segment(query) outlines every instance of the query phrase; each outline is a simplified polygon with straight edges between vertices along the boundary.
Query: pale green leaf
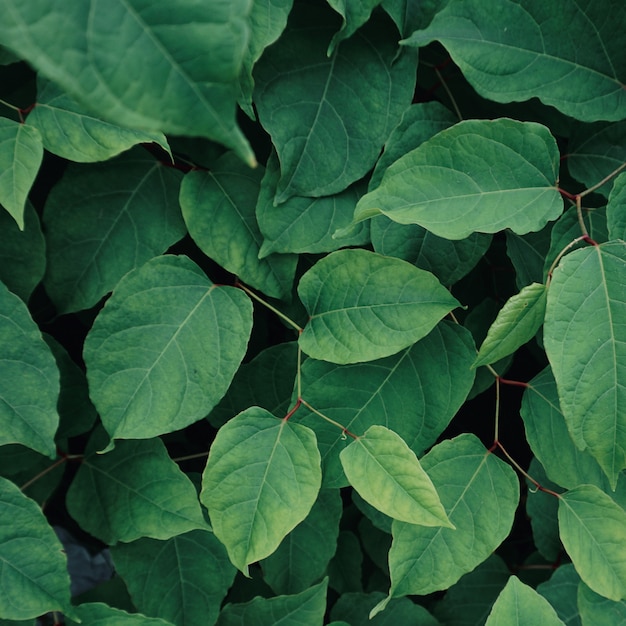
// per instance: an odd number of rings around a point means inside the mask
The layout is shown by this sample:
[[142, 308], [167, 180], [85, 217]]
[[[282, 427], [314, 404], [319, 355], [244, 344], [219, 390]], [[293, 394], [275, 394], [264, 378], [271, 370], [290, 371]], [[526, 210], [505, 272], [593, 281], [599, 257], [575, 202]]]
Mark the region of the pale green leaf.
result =
[[343, 41], [350, 37], [362, 26], [367, 22], [374, 8], [380, 4], [383, 0], [327, 0], [330, 6], [342, 16], [342, 25], [339, 31], [333, 36], [328, 49], [328, 56], [331, 56], [337, 46]]
[[52, 458], [56, 456], [54, 436], [59, 423], [57, 404], [59, 393], [59, 372], [55, 361], [38, 328], [22, 300], [0, 283], [0, 345], [2, 349], [0, 360], [0, 445], [17, 442]]
[[220, 606], [233, 581], [236, 571], [229, 561], [225, 548], [210, 531], [195, 530], [173, 537], [166, 541], [159, 541], [152, 539], [140, 539], [131, 543], [114, 546], [111, 551], [117, 573], [124, 579], [137, 609], [146, 615], [165, 619], [177, 626], [192, 626], [201, 623], [207, 626], [212, 626], [218, 618]]
[[436, 445], [422, 460], [422, 464], [435, 486], [450, 520], [456, 528], [418, 526], [396, 521], [392, 524], [393, 541], [389, 556], [391, 579], [390, 597], [415, 594], [422, 595], [447, 588], [487, 558], [509, 534], [519, 499], [519, 483], [513, 469], [488, 451], [474, 435], [467, 433]]
[[275, 255], [259, 260], [259, 253], [263, 239], [256, 220], [255, 211], [263, 170], [260, 166], [253, 171], [231, 153], [227, 153], [218, 160], [210, 172], [193, 171], [186, 175], [181, 186], [180, 199], [184, 219], [191, 236], [204, 253], [243, 281], [275, 298], [286, 298], [290, 295], [298, 258], [292, 255]]
[[427, 474], [422, 468], [415, 454], [399, 435], [383, 426], [373, 425], [361, 436], [355, 440], [340, 453], [340, 459], [346, 476], [350, 483], [363, 498], [380, 511], [393, 518], [411, 524], [418, 524], [426, 526], [444, 526], [453, 528], [444, 510], [436, 490]]
[[578, 588], [581, 581], [574, 567], [571, 563], [567, 563], [558, 567], [554, 572], [548, 581], [543, 582], [537, 586], [537, 592], [546, 598], [556, 611], [560, 619], [569, 626], [581, 626], [581, 622], [578, 608], [577, 597]]
[[288, 533], [308, 515], [317, 497], [321, 482], [320, 458], [314, 433], [304, 426], [277, 419], [265, 410], [258, 407], [252, 407], [231, 420], [220, 429], [212, 445], [203, 477], [201, 499], [207, 508], [215, 534], [227, 548], [232, 563], [246, 575], [249, 564], [269, 556]]
[[362, 198], [357, 205], [354, 218], [356, 222], [381, 214], [403, 224], [418, 224], [435, 234], [450, 239], [462, 239], [475, 232], [493, 233], [508, 228], [519, 234], [540, 230], [549, 221], [557, 218], [562, 211], [563, 203], [557, 188], [559, 156], [556, 142], [546, 127], [532, 122], [521, 122], [504, 118], [495, 120], [468, 120], [442, 131], [399, 159], [387, 169], [379, 187]]
[[72, 611], [70, 600], [70, 582], [67, 570], [67, 563], [63, 548], [39, 507], [34, 501], [22, 494], [18, 487], [7, 479], [0, 477], [0, 508], [2, 512], [2, 521], [0, 525], [0, 578], [2, 589], [0, 596], [0, 615], [4, 618], [19, 620], [32, 619], [48, 611]]
[[302, 278], [298, 287], [298, 295], [311, 317], [299, 339], [302, 350], [311, 357], [341, 364], [369, 361], [396, 353], [426, 336], [447, 313], [457, 306], [457, 302], [433, 275], [401, 260], [360, 249], [348, 249], [332, 253], [316, 263]]
[[415, 84], [416, 55], [411, 51], [397, 57], [397, 33], [389, 20], [382, 19], [365, 26], [338, 47], [329, 59], [326, 55], [328, 44], [336, 29], [327, 17], [332, 14], [330, 8], [297, 3], [291, 14], [287, 28], [277, 43], [267, 50], [255, 68], [254, 77], [256, 82], [255, 101], [261, 123], [271, 136], [281, 164], [281, 178], [278, 184], [276, 202], [283, 202], [293, 195], [318, 197], [339, 192], [364, 176], [373, 166], [387, 137], [411, 102]]
[[24, 215], [26, 200], [40, 167], [43, 157], [43, 147], [40, 134], [35, 128], [13, 121], [4, 117], [0, 117], [0, 203], [14, 219], [20, 230], [24, 230]]
[[129, 613], [123, 610], [98, 602], [91, 602], [82, 604], [75, 609], [75, 614], [77, 618], [76, 622], [69, 622], [73, 624], [80, 623], [96, 626], [172, 626], [170, 623], [162, 619], [147, 617], [139, 613]]
[[130, 542], [142, 537], [148, 537], [163, 540], [196, 529], [207, 529], [193, 484], [169, 457], [163, 443], [157, 438], [149, 440], [134, 440], [120, 441], [110, 453], [85, 456], [69, 489], [67, 497], [67, 510], [84, 530], [108, 544], [113, 544], [119, 541]]
[[542, 284], [532, 283], [507, 301], [499, 312], [497, 317], [491, 326], [474, 362], [473, 367], [491, 364], [511, 354], [534, 337], [544, 321], [546, 301], [546, 286]]
[[613, 626], [626, 623], [626, 601], [622, 600], [617, 602], [604, 597], [596, 593], [581, 581], [578, 587], [577, 601], [583, 626]]
[[495, 7], [478, 0], [451, 0], [435, 17], [426, 29], [415, 33], [402, 43], [414, 46], [424, 46], [437, 39], [444, 45], [467, 79], [480, 95], [497, 102], [523, 101], [535, 97], [568, 115], [585, 121], [622, 119], [626, 114], [626, 94], [624, 87], [626, 68], [623, 58], [624, 39], [614, 20], [607, 19], [607, 15], [620, 13], [624, 7], [619, 0], [582, 5], [568, 0], [555, 0], [547, 4], [541, 0], [503, 0]]
[[558, 514], [561, 539], [581, 579], [593, 590], [603, 596], [616, 601], [626, 598], [626, 512], [606, 494], [593, 485], [582, 485], [560, 496]]
[[93, 1], [69, 3], [40, 0], [24, 3], [13, 0], [2, 0], [3, 18], [0, 28], [0, 38], [3, 44], [33, 65], [41, 74], [57, 83], [71, 96], [99, 116], [117, 125], [146, 131], [206, 137], [235, 149], [242, 158], [254, 164], [252, 150], [235, 123], [237, 83], [248, 41], [247, 15], [251, 7], [251, 0], [236, 0], [226, 3], [214, 1], [198, 3], [185, 0], [157, 0], [146, 4], [136, 0]]
[[186, 233], [178, 202], [178, 194], [182, 176], [177, 170], [163, 166], [140, 148], [100, 165], [70, 165], [59, 183], [55, 185], [47, 199], [43, 219], [46, 235], [48, 264], [44, 281], [45, 289], [61, 314], [92, 307], [106, 294], [113, 290], [123, 276], [152, 258], [164, 252]]
[[486, 622], [486, 626], [559, 626], [564, 624], [559, 618], [556, 612], [549, 602], [530, 587], [522, 582], [515, 576], [511, 576], [508, 582], [496, 601]]
[[612, 189], [610, 193], [606, 211], [609, 239], [626, 239], [626, 172], [621, 174], [616, 178]]
[[589, 448], [590, 453], [596, 458], [614, 488], [619, 473], [626, 465], [626, 387], [623, 382], [626, 362], [626, 298], [623, 286], [624, 271], [626, 267], [626, 244], [622, 241], [615, 241], [597, 246], [592, 246], [566, 255], [554, 272], [548, 295], [544, 335], [545, 348], [557, 383], [561, 407], [574, 442], [581, 449]]
[[84, 353], [91, 398], [100, 414], [103, 424], [112, 438], [147, 438], [180, 429], [205, 417], [225, 393], [245, 353], [252, 324], [252, 304], [241, 290], [212, 284], [196, 264], [186, 257], [169, 255], [155, 258], [124, 277], [96, 319], [86, 339]]

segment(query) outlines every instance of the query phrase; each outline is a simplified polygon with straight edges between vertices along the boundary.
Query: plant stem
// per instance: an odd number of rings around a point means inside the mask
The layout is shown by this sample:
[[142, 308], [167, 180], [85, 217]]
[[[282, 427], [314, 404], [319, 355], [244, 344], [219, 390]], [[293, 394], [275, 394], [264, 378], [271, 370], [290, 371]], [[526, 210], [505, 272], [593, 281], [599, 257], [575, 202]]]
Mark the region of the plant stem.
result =
[[434, 70], [448, 96], [450, 99], [453, 107], [460, 121], [463, 121], [463, 117], [457, 104], [455, 99], [441, 73], [437, 67], [435, 67]]
[[303, 399], [301, 399], [301, 404], [305, 406], [312, 412], [320, 417], [326, 421], [341, 429], [344, 435], [347, 435], [357, 440], [359, 437], [351, 432], [341, 424], [330, 418], [315, 408]]
[[300, 333], [302, 333], [302, 329], [299, 325], [277, 309], [254, 293], [254, 292], [244, 285], [238, 281], [235, 284], [235, 286], [240, 288], [252, 298], [261, 304], [274, 313], [282, 319]]
[[20, 119], [21, 118], [21, 114], [22, 112], [20, 108], [2, 99], [0, 99], [0, 104], [1, 104], [10, 109], [16, 112], [20, 115]]
[[576, 206], [577, 216], [581, 231], [584, 237], [589, 237], [589, 233], [585, 224], [582, 212], [582, 195], [576, 195]]
[[560, 260], [571, 248], [577, 244], [582, 241], [587, 241], [590, 237], [583, 235], [575, 239], [565, 246], [559, 253], [551, 265], [548, 271], [547, 276], [546, 287], [548, 287], [551, 279], [552, 274], [555, 268]]
[[184, 456], [178, 457], [171, 459], [175, 462], [181, 462], [194, 459], [201, 458], [208, 456], [209, 452], [210, 451], [204, 451], [206, 452], [197, 453]]
[[63, 456], [46, 468], [33, 477], [21, 486], [20, 489], [23, 492], [29, 487], [43, 477], [48, 473], [52, 471], [67, 461], [69, 457], [67, 456]]
[[626, 168], [626, 162], [623, 163], [603, 179], [599, 182], [577, 195], [581, 198], [595, 191], [602, 186], [612, 178], [618, 174], [624, 169]]
[[494, 441], [498, 443], [499, 437], [499, 417], [500, 395], [500, 378], [498, 375], [496, 378], [496, 397], [495, 416], [494, 437]]

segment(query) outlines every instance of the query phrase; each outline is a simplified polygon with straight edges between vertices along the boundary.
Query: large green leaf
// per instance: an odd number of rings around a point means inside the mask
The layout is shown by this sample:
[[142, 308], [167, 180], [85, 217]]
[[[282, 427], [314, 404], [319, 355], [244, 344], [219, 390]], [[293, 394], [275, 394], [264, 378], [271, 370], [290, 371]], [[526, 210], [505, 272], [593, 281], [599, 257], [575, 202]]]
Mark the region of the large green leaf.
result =
[[111, 549], [117, 573], [124, 579], [137, 609], [146, 615], [163, 618], [178, 626], [193, 626], [200, 623], [212, 626], [217, 619], [222, 602], [233, 581], [236, 571], [229, 561], [225, 548], [210, 531], [196, 530], [173, 537], [166, 541], [159, 541], [152, 539], [140, 539], [128, 544], [119, 544]]
[[157, 0], [148, 4], [135, 0], [67, 2], [42, 0], [24, 3], [14, 0], [2, 0], [3, 18], [0, 28], [0, 41], [30, 63], [43, 75], [59, 84], [71, 95], [98, 115], [116, 124], [147, 131], [206, 137], [231, 147], [249, 162], [254, 163], [252, 151], [235, 123], [235, 106], [238, 78], [248, 41], [247, 15], [251, 6], [250, 0], [236, 0], [226, 3], [215, 0], [199, 3], [182, 0]]
[[299, 339], [302, 350], [311, 357], [341, 364], [369, 361], [396, 353], [426, 336], [447, 313], [457, 306], [457, 302], [433, 275], [401, 260], [360, 249], [348, 249], [332, 253], [315, 264], [301, 279], [298, 288], [300, 298], [311, 317]]
[[54, 438], [59, 422], [57, 403], [59, 392], [59, 372], [54, 359], [39, 330], [21, 299], [0, 283], [0, 345], [2, 349], [0, 356], [0, 365], [2, 373], [0, 377], [0, 444], [19, 443], [54, 459], [56, 453]]
[[16, 485], [0, 476], [0, 505], [3, 520], [0, 526], [0, 578], [2, 589], [0, 596], [0, 617], [17, 620], [33, 619], [48, 611], [72, 611], [70, 600], [70, 582], [67, 570], [67, 563], [62, 546], [36, 503], [22, 494]]
[[184, 177], [180, 192], [180, 201], [186, 225], [191, 236], [204, 253], [230, 272], [272, 297], [285, 298], [290, 295], [298, 258], [292, 255], [275, 255], [259, 260], [259, 253], [263, 239], [256, 220], [255, 211], [261, 180], [263, 176], [263, 167], [252, 170], [231, 153], [227, 153], [218, 160], [210, 172], [192, 171]]
[[84, 530], [108, 544], [113, 544], [119, 541], [130, 542], [142, 537], [148, 537], [163, 540], [196, 529], [207, 529], [194, 486], [188, 478], [169, 457], [163, 443], [157, 438], [149, 440], [120, 441], [112, 452], [87, 456], [83, 461], [69, 489], [67, 497], [67, 509]]
[[378, 188], [364, 196], [357, 205], [354, 218], [356, 222], [381, 214], [403, 224], [418, 224], [435, 234], [450, 239], [462, 239], [475, 232], [493, 233], [508, 228], [519, 234], [540, 230], [547, 222], [557, 218], [562, 211], [563, 203], [557, 188], [559, 156], [556, 142], [546, 127], [535, 123], [503, 119], [493, 120], [468, 120], [442, 131], [399, 159], [387, 169]]
[[547, 600], [537, 593], [534, 589], [523, 583], [515, 576], [511, 576], [508, 582], [496, 601], [486, 622], [486, 626], [527, 626], [534, 624], [544, 626], [565, 626]]
[[397, 57], [397, 35], [391, 22], [383, 19], [365, 26], [337, 48], [330, 58], [326, 55], [328, 43], [336, 30], [329, 19], [330, 9], [304, 3], [297, 3], [285, 31], [277, 43], [267, 50], [255, 68], [254, 77], [256, 81], [255, 102], [261, 123], [271, 136], [281, 162], [281, 174], [276, 197], [278, 204], [293, 195], [314, 196], [330, 195], [341, 191], [363, 176], [372, 168], [389, 133], [411, 101], [415, 84], [416, 55], [412, 52]]
[[[342, 425], [354, 434], [361, 435], [374, 424], [384, 425], [399, 434], [416, 454], [420, 454], [434, 443], [465, 400], [474, 380], [474, 371], [470, 369], [476, 351], [470, 333], [460, 326], [445, 322], [438, 325], [428, 336], [396, 355], [372, 362], [345, 366], [309, 359], [302, 365], [302, 396], [313, 406]], [[322, 457], [325, 486], [343, 486], [347, 484], [338, 454], [350, 443], [341, 430], [300, 407], [293, 418], [315, 430]], [[448, 359], [442, 360], [439, 355], [446, 353]]]
[[576, 251], [564, 257], [555, 271], [549, 288], [544, 333], [545, 348], [557, 383], [561, 407], [574, 442], [581, 449], [587, 448], [598, 461], [614, 488], [619, 473], [626, 465], [626, 387], [624, 383], [626, 369], [626, 298], [623, 286], [624, 269], [626, 262], [626, 244], [622, 241], [614, 241]]
[[593, 485], [582, 485], [560, 496], [558, 514], [561, 539], [580, 577], [590, 588], [599, 594], [615, 601], [626, 599], [626, 512], [606, 494]]
[[241, 290], [212, 284], [197, 265], [184, 256], [162, 256], [154, 259], [124, 277], [96, 319], [86, 339], [84, 351], [91, 398], [99, 412], [103, 423], [112, 438], [147, 438], [180, 429], [204, 417], [224, 395], [245, 353], [252, 322], [252, 304]]
[[24, 227], [24, 213], [26, 200], [39, 169], [43, 158], [43, 147], [40, 134], [35, 128], [15, 122], [4, 117], [0, 117], [0, 203], [14, 219], [22, 231]]
[[63, 178], [52, 190], [46, 202], [43, 220], [46, 233], [48, 265], [44, 282], [47, 292], [61, 314], [91, 307], [112, 290], [125, 274], [165, 251], [170, 246], [183, 237], [185, 230], [178, 203], [178, 194], [182, 176], [179, 171], [161, 165], [143, 150], [138, 149], [105, 163], [99, 164], [69, 166]]
[[252, 407], [231, 420], [220, 429], [212, 445], [203, 477], [201, 499], [208, 510], [215, 534], [226, 547], [233, 564], [244, 573], [248, 574], [248, 565], [270, 555], [288, 533], [308, 515], [317, 497], [321, 482], [320, 458], [313, 432], [304, 426], [277, 419], [265, 410], [258, 407]]
[[[615, 20], [607, 19], [607, 15], [619, 15], [623, 8], [620, 0], [605, 0], [591, 4], [560, 0], [547, 3], [540, 0], [503, 0], [496, 6], [487, 5], [480, 0], [451, 0], [435, 17], [426, 29], [415, 33], [403, 43], [414, 46], [424, 46], [436, 39], [444, 45], [467, 79], [481, 96], [500, 102], [522, 101], [535, 97], [568, 115], [585, 121], [622, 119], [626, 114], [626, 94], [624, 87], [626, 64], [622, 53], [626, 40]], [[563, 25], [567, 24], [567, 36], [563, 36]]]
[[577, 600], [580, 611], [580, 615], [585, 626], [614, 626], [618, 624], [626, 623], [626, 603], [624, 600], [617, 602], [606, 598], [596, 593], [581, 581], [578, 588]]
[[453, 528], [444, 510], [436, 490], [428, 476], [421, 466], [416, 456], [399, 435], [383, 426], [373, 425], [361, 436], [355, 440], [340, 453], [340, 458], [346, 477], [363, 499], [390, 517], [407, 523], [428, 526], [444, 526]]
[[72, 623], [92, 624], [99, 626], [171, 626], [170, 622], [156, 618], [147, 617], [139, 613], [129, 613], [123, 610], [98, 602], [89, 602], [76, 607], [75, 613], [77, 621]]
[[106, 160], [121, 153], [139, 143], [156, 143], [169, 153], [170, 149], [165, 136], [159, 132], [149, 133], [122, 127], [100, 119], [87, 110], [66, 94], [54, 83], [40, 79], [38, 85], [37, 102], [27, 119], [29, 125], [34, 127], [40, 132], [43, 145], [46, 150], [71, 161], [80, 162], [94, 162]]
[[422, 460], [422, 464], [435, 486], [450, 520], [456, 528], [418, 526], [396, 521], [392, 524], [393, 541], [389, 556], [391, 579], [390, 597], [414, 594], [425, 595], [434, 591], [446, 589], [488, 557], [510, 532], [519, 498], [519, 482], [512, 468], [485, 449], [474, 435], [468, 433], [438, 444]]

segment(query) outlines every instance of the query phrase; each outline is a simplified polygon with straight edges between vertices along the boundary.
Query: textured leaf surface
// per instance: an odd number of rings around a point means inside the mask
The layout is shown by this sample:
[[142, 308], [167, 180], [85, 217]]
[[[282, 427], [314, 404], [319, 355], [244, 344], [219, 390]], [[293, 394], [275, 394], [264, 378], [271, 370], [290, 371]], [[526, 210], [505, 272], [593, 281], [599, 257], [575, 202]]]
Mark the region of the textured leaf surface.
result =
[[181, 179], [180, 173], [172, 168], [163, 167], [143, 150], [138, 149], [106, 163], [82, 166], [70, 166], [61, 181], [53, 188], [46, 202], [43, 221], [46, 232], [48, 265], [44, 282], [47, 292], [61, 314], [91, 307], [114, 288], [125, 274], [165, 251], [170, 246], [183, 237], [185, 230], [178, 203], [178, 195]]
[[139, 611], [149, 616], [162, 618], [178, 626], [191, 626], [201, 623], [212, 626], [217, 619], [221, 603], [233, 581], [236, 571], [229, 561], [225, 548], [210, 531], [195, 530], [163, 541], [151, 539], [140, 539], [128, 544], [119, 544], [111, 550], [117, 572], [124, 580]]
[[0, 477], [0, 506], [2, 513], [0, 524], [0, 579], [2, 590], [0, 597], [0, 615], [5, 618], [17, 620], [33, 619], [48, 611], [72, 611], [70, 601], [70, 583], [67, 571], [67, 562], [61, 545], [38, 505], [34, 501], [22, 494], [18, 487], [7, 479]]
[[351, 249], [334, 252], [316, 263], [302, 278], [297, 293], [311, 317], [299, 339], [302, 350], [311, 357], [342, 364], [372, 360], [394, 354], [426, 336], [443, 317], [459, 304], [433, 275], [401, 260], [383, 256], [364, 250]]
[[606, 210], [608, 231], [610, 239], [626, 239], [626, 173], [621, 173], [615, 180], [613, 188], [610, 194]]
[[416, 32], [403, 43], [421, 47], [437, 39], [444, 45], [467, 79], [481, 95], [498, 102], [522, 101], [535, 97], [568, 115], [585, 121], [622, 119], [626, 114], [626, 93], [624, 89], [626, 70], [622, 52], [625, 41], [623, 33], [607, 15], [623, 10], [619, 0], [610, 0], [592, 5], [560, 0], [547, 4], [539, 0], [503, 0], [495, 9], [478, 0], [451, 0], [425, 30]]
[[510, 532], [515, 510], [519, 500], [519, 483], [512, 468], [487, 451], [474, 435], [464, 434], [436, 445], [422, 460], [422, 464], [435, 486], [450, 520], [457, 529], [437, 527], [431, 528], [393, 521], [393, 541], [389, 556], [391, 579], [390, 597], [412, 594], [424, 595], [448, 587], [487, 558]]
[[54, 459], [56, 453], [54, 437], [59, 421], [57, 406], [59, 391], [59, 373], [54, 359], [39, 330], [23, 302], [0, 282], [0, 345], [2, 349], [0, 356], [0, 367], [2, 371], [0, 378], [0, 444], [20, 443]]
[[626, 512], [607, 495], [598, 488], [591, 485], [582, 485], [563, 494], [560, 499], [558, 515], [561, 539], [581, 579], [593, 590], [603, 596], [616, 601], [626, 598]]
[[577, 600], [580, 611], [580, 616], [584, 625], [603, 626], [612, 626], [618, 624], [626, 623], [626, 603], [624, 600], [617, 602], [604, 597], [596, 593], [583, 583], [579, 583]]
[[548, 225], [538, 232], [532, 232], [523, 236], [517, 235], [510, 231], [506, 231], [506, 241], [507, 255], [510, 259], [515, 269], [516, 277], [516, 284], [519, 290], [533, 282], [541, 283], [545, 280], [544, 267], [546, 257], [550, 248], [552, 225]]
[[181, 135], [203, 136], [231, 147], [247, 160], [254, 161], [250, 147], [235, 123], [236, 85], [248, 39], [246, 18], [251, 6], [250, 1], [191, 3], [184, 0], [158, 0], [147, 5], [137, 0], [108, 2], [96, 0], [68, 5], [64, 3], [52, 6], [45, 0], [25, 4], [12, 0], [3, 0], [4, 18], [0, 31], [3, 43], [90, 109], [121, 126]]
[[156, 618], [147, 617], [139, 613], [129, 613], [123, 610], [111, 607], [106, 604], [93, 602], [95, 603], [86, 603], [76, 607], [76, 614], [83, 624], [92, 624], [96, 626], [171, 626], [169, 622]]
[[334, 36], [329, 46], [328, 55], [330, 56], [338, 44], [353, 35], [362, 25], [366, 23], [375, 7], [380, 4], [382, 0], [328, 0], [328, 4], [340, 14], [342, 18], [342, 24], [341, 28]]
[[570, 562], [557, 568], [548, 581], [542, 583], [537, 586], [537, 592], [546, 598], [554, 608], [562, 621], [569, 626], [581, 626], [577, 600], [577, 595], [580, 579], [574, 567]]
[[188, 257], [162, 256], [151, 260], [139, 269], [125, 276], [97, 318], [86, 340], [84, 352], [91, 397], [102, 418], [102, 422], [112, 438], [146, 438], [180, 429], [204, 417], [225, 393], [244, 355], [252, 323], [252, 304], [242, 291], [233, 288], [214, 286]]
[[217, 161], [210, 172], [194, 171], [186, 175], [181, 186], [180, 199], [183, 215], [191, 236], [204, 253], [230, 272], [272, 297], [285, 298], [290, 294], [297, 261], [296, 256], [278, 255], [259, 260], [259, 253], [263, 239], [256, 220], [255, 211], [263, 169], [259, 167], [253, 170], [236, 158], [234, 154], [226, 154]]
[[43, 158], [43, 147], [40, 134], [35, 128], [1, 117], [0, 122], [0, 203], [14, 219], [22, 231], [24, 227], [24, 214], [26, 199], [37, 174]]
[[130, 542], [142, 537], [147, 537], [164, 540], [191, 530], [207, 528], [193, 484], [169, 457], [164, 445], [158, 438], [146, 441], [120, 441], [112, 451], [105, 454], [89, 456], [85, 458], [68, 491], [67, 500], [68, 511], [84, 530], [108, 544], [113, 544], [119, 541]]
[[323, 7], [300, 4], [292, 13], [286, 30], [276, 44], [267, 50], [255, 68], [254, 77], [256, 82], [255, 101], [261, 123], [271, 136], [281, 162], [281, 178], [278, 184], [276, 200], [281, 203], [293, 195], [314, 196], [330, 195], [341, 191], [363, 176], [372, 168], [389, 133], [411, 101], [415, 83], [416, 56], [412, 53], [397, 58], [397, 34], [391, 22], [380, 21], [375, 25], [367, 25], [339, 47], [330, 58], [326, 55], [328, 43], [335, 31]]
[[387, 169], [378, 188], [364, 196], [357, 205], [354, 218], [356, 222], [381, 214], [403, 224], [418, 224], [435, 234], [448, 239], [462, 239], [475, 232], [493, 233], [508, 228], [519, 234], [540, 230], [547, 222], [561, 215], [563, 203], [556, 188], [559, 156], [556, 142], [546, 127], [535, 123], [523, 122], [503, 118], [496, 120], [468, 120], [442, 131], [399, 159]]
[[383, 426], [373, 425], [360, 437], [347, 446], [339, 455], [345, 473], [350, 483], [364, 499], [376, 508], [392, 518], [412, 524], [453, 527], [444, 510], [436, 490], [427, 474], [422, 468], [416, 456], [399, 435]]
[[320, 458], [313, 431], [303, 426], [277, 419], [265, 410], [258, 407], [252, 407], [231, 420], [220, 429], [212, 446], [203, 476], [201, 499], [208, 509], [215, 534], [227, 548], [231, 562], [247, 575], [249, 564], [269, 556], [288, 533], [308, 515], [317, 497], [321, 482]]
[[486, 626], [526, 626], [532, 624], [539, 624], [547, 626], [559, 626], [564, 624], [547, 600], [540, 595], [531, 587], [523, 583], [515, 576], [511, 577], [496, 601], [486, 622]]
[[561, 407], [574, 441], [579, 448], [589, 448], [615, 487], [619, 471], [626, 467], [626, 387], [624, 383], [626, 367], [626, 298], [623, 287], [623, 279], [626, 266], [626, 244], [620, 240], [576, 251], [564, 257], [555, 271], [548, 293], [544, 338], [545, 347], [557, 384]]

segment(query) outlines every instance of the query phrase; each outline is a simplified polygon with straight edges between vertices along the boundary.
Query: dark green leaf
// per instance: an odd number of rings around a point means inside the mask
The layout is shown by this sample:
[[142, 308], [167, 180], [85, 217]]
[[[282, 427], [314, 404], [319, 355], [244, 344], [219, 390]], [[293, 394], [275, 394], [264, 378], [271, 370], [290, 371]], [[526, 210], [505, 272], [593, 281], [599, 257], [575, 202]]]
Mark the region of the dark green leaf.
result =
[[615, 180], [613, 188], [609, 196], [606, 212], [609, 239], [626, 239], [626, 173], [621, 173]]
[[544, 269], [545, 260], [549, 250], [552, 225], [548, 225], [538, 232], [528, 234], [521, 236], [510, 231], [506, 231], [507, 254], [515, 268], [516, 276], [516, 284], [519, 290], [533, 282], [541, 283], [545, 280]]
[[337, 544], [337, 549], [335, 554], [328, 567], [328, 572], [330, 579], [329, 586], [339, 594], [343, 594], [349, 592], [360, 592], [363, 588], [362, 582], [363, 572], [363, 552], [358, 538], [355, 533], [347, 530], [342, 530], [339, 534]]
[[584, 625], [603, 626], [611, 626], [626, 623], [626, 603], [624, 600], [617, 602], [604, 597], [596, 593], [583, 583], [581, 582], [578, 588], [578, 593], [577, 598], [580, 611], [580, 616]]
[[537, 586], [537, 592], [544, 596], [554, 608], [562, 621], [569, 626], [582, 626], [577, 603], [577, 595], [580, 579], [574, 567], [570, 562], [557, 568], [548, 581], [544, 582]]
[[328, 56], [331, 56], [338, 44], [352, 36], [360, 27], [367, 22], [374, 8], [380, 4], [382, 0], [327, 0], [329, 5], [342, 16], [342, 25], [340, 30], [334, 36], [328, 48]]
[[[170, 622], [160, 619], [147, 617], [139, 613], [131, 613], [115, 608], [113, 608], [103, 603], [86, 603], [76, 607], [75, 613], [81, 624], [91, 624], [95, 626], [171, 626]], [[70, 622], [74, 624], [79, 622]]]

